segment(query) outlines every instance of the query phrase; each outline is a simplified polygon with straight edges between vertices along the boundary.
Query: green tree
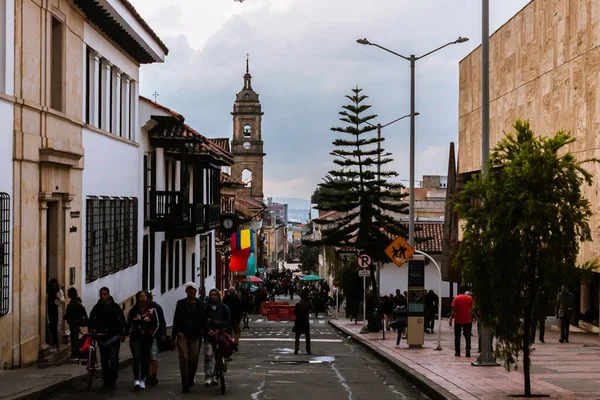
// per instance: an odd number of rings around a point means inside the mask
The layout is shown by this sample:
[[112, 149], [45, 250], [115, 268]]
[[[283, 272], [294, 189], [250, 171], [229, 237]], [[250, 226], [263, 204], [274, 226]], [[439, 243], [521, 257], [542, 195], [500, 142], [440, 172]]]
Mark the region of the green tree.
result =
[[[407, 212], [407, 204], [401, 200], [407, 195], [401, 193], [402, 184], [392, 183], [389, 179], [398, 176], [396, 172], [381, 169], [394, 160], [381, 146], [384, 138], [378, 138], [373, 131], [377, 128], [367, 123], [377, 116], [365, 114], [371, 106], [364, 103], [368, 96], [361, 94], [362, 89], [354, 88], [351, 95], [345, 96], [351, 103], [343, 106], [339, 119], [347, 125], [343, 127], [335, 127], [330, 129], [342, 136], [333, 141], [335, 148], [330, 154], [334, 156], [333, 162], [340, 168], [331, 171], [319, 186], [313, 198], [318, 202], [315, 208], [324, 211], [338, 211], [337, 217], [325, 220], [315, 219], [315, 223], [324, 224], [321, 239], [308, 243], [313, 245], [338, 247], [351, 245], [369, 254], [378, 262], [386, 259], [384, 251], [390, 241], [388, 235], [406, 235], [406, 229], [392, 216]], [[373, 265], [371, 269], [371, 286], [376, 290], [377, 286]]]
[[300, 253], [300, 262], [302, 265], [302, 270], [311, 273], [315, 273], [318, 269], [318, 258], [321, 251], [321, 247], [303, 246]]
[[563, 130], [548, 138], [536, 137], [527, 122], [517, 121], [514, 126], [515, 133], [508, 134], [495, 146], [487, 165], [488, 173], [482, 179], [477, 177], [468, 182], [460, 193], [457, 207], [459, 214], [466, 222], [456, 260], [463, 266], [463, 282], [472, 285], [482, 322], [491, 327], [498, 338], [495, 350], [496, 356], [504, 359], [506, 368], [516, 367], [519, 355], [523, 352], [524, 395], [531, 397], [530, 369], [532, 313], [537, 307], [544, 308], [539, 299], [542, 293], [556, 293], [556, 287], [567, 281], [574, 272], [580, 242], [590, 240], [589, 218], [592, 214], [588, 200], [584, 198], [581, 188], [583, 184], [592, 185], [592, 176], [582, 166], [587, 160], [579, 161], [565, 148], [576, 140]]

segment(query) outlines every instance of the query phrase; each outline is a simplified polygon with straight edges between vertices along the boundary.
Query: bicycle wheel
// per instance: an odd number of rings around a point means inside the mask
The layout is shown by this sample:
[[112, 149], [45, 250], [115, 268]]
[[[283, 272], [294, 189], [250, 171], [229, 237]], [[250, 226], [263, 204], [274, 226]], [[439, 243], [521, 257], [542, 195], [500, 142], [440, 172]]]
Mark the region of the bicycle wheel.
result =
[[223, 396], [226, 392], [226, 386], [224, 377], [224, 373], [221, 367], [219, 370], [219, 377], [221, 393]]
[[96, 353], [95, 349], [91, 348], [89, 350], [87, 369], [88, 370], [87, 381], [87, 388], [89, 392], [92, 388], [93, 381], [95, 376], [96, 364]]

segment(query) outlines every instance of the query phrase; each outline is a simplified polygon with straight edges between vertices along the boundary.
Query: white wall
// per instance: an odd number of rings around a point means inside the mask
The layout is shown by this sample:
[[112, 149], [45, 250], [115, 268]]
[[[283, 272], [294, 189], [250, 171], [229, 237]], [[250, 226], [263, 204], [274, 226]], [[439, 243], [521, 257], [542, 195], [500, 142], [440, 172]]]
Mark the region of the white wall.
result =
[[[12, 278], [13, 272], [13, 253], [12, 249], [13, 239], [13, 228], [14, 218], [13, 213], [14, 209], [13, 200], [13, 165], [12, 161], [13, 139], [13, 116], [14, 114], [13, 105], [0, 99], [0, 192], [7, 193], [10, 197], [10, 215], [9, 234], [11, 247], [9, 263], [9, 273]], [[9, 293], [12, 293], [12, 279], [9, 279]], [[12, 310], [12, 294], [9, 298], [9, 310]]]
[[[400, 289], [403, 292], [408, 289], [408, 265], [404, 264], [401, 268], [392, 263], [385, 263], [381, 271], [381, 287], [380, 292], [382, 296], [384, 295], [395, 294], [396, 289]], [[434, 291], [439, 297], [439, 282], [440, 280], [439, 273], [435, 265], [431, 262], [425, 266], [425, 289]], [[442, 281], [442, 291], [443, 297], [448, 297], [450, 294], [450, 283]], [[441, 255], [433, 255], [433, 257], [441, 267]], [[454, 295], [457, 294], [455, 286]]]
[[[82, 193], [82, 232], [84, 239], [82, 254], [82, 298], [87, 309], [97, 301], [99, 289], [104, 286], [108, 287], [116, 301], [120, 302], [136, 293], [141, 287], [141, 271], [143, 228], [143, 184], [139, 170], [142, 162], [139, 147], [110, 136], [94, 132], [83, 128], [83, 145], [85, 152], [85, 164], [83, 172]], [[86, 196], [104, 196], [137, 197], [138, 201], [138, 264], [89, 283], [85, 283], [86, 248], [85, 243], [86, 221]]]
[[131, 78], [139, 82], [139, 67], [124, 54], [106, 39], [92, 26], [85, 22], [84, 23], [84, 42], [100, 54], [104, 58], [108, 60]]

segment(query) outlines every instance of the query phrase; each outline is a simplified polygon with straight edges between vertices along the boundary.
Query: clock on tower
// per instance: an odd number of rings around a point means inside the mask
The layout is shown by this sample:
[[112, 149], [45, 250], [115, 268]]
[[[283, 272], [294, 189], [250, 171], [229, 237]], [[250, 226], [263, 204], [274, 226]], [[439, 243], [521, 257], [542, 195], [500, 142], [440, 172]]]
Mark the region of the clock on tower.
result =
[[252, 77], [249, 72], [249, 61], [247, 57], [246, 64], [246, 72], [243, 77], [244, 85], [241, 91], [237, 94], [232, 113], [233, 119], [233, 138], [231, 142], [231, 151], [235, 158], [231, 173], [233, 177], [246, 182], [246, 187], [238, 190], [262, 202], [264, 198], [263, 187], [263, 174], [264, 156], [261, 126], [263, 114], [258, 94], [253, 90], [251, 82]]

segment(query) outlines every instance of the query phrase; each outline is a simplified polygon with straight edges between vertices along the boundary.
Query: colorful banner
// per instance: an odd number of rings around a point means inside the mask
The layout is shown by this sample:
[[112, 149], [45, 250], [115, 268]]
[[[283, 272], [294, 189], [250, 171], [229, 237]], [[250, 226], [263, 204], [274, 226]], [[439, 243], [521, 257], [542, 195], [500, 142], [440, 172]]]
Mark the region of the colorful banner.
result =
[[253, 254], [252, 252], [250, 256], [248, 259], [247, 264], [246, 275], [251, 276], [256, 274], [256, 260], [254, 252]]
[[237, 231], [231, 235], [231, 246], [232, 250], [241, 250], [249, 248], [251, 252], [254, 252], [255, 250], [254, 230], [250, 229], [245, 229], [247, 230]]
[[248, 260], [250, 256], [250, 248], [240, 250], [232, 250], [230, 261], [229, 270], [232, 272], [243, 272], [247, 270]]

